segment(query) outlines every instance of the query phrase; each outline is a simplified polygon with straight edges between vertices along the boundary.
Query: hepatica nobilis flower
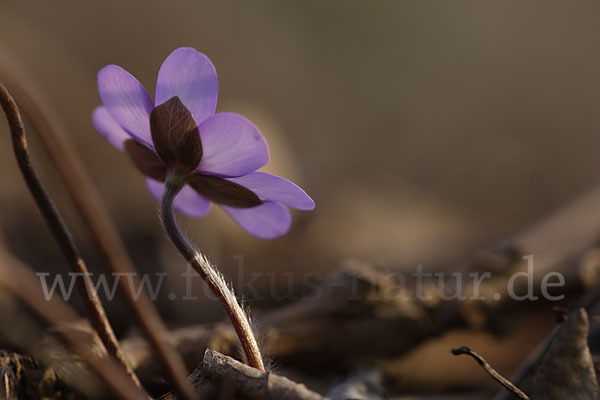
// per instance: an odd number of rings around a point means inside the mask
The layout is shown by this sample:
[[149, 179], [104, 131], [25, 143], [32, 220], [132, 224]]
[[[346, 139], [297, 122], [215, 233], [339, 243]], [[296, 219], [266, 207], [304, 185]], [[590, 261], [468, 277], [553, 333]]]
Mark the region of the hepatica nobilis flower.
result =
[[118, 65], [108, 65], [98, 72], [98, 86], [103, 105], [94, 110], [93, 121], [95, 128], [115, 147], [127, 153], [134, 164], [146, 177], [148, 189], [156, 199], [160, 200], [167, 180], [185, 184], [174, 201], [175, 210], [191, 217], [202, 217], [210, 211], [211, 202], [218, 205], [243, 228], [256, 237], [268, 239], [283, 235], [290, 229], [291, 215], [286, 206], [303, 210], [314, 209], [314, 202], [302, 189], [286, 179], [258, 170], [269, 161], [267, 144], [258, 129], [243, 116], [230, 112], [216, 113], [218, 86], [215, 68], [206, 56], [192, 48], [179, 48], [169, 55], [159, 70], [154, 101], [136, 78]]

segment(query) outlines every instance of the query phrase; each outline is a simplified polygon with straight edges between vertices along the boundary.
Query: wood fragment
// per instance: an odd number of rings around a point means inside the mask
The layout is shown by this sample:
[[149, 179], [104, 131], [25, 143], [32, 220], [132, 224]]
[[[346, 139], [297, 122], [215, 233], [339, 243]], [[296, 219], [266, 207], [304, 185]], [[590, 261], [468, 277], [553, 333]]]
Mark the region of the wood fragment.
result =
[[550, 344], [548, 350], [544, 356], [534, 383], [532, 397], [536, 399], [553, 400], [571, 399], [578, 400], [598, 399], [600, 392], [592, 358], [588, 346], [588, 339], [589, 323], [588, 316], [585, 310], [581, 308], [572, 312], [560, 328]]
[[38, 361], [30, 356], [26, 356], [5, 350], [0, 350], [0, 399], [7, 400], [15, 400], [25, 398], [32, 400], [36, 400], [63, 399], [68, 400], [82, 397], [64, 385], [52, 369], [40, 365]]
[[262, 372], [254, 368], [248, 366], [232, 358], [209, 349], [206, 352], [201, 366], [203, 375], [220, 381], [230, 385], [249, 399], [261, 400], [266, 399], [291, 400], [325, 400], [323, 396], [311, 391], [302, 384], [296, 383], [284, 377], [275, 374], [271, 372]]
[[[194, 388], [197, 398], [202, 400], [224, 399], [251, 400], [331, 400], [310, 390], [304, 385], [298, 383], [269, 371], [263, 372], [240, 362], [230, 357], [209, 349], [205, 353], [201, 365], [196, 368], [188, 379]], [[173, 393], [169, 393], [158, 400], [177, 400], [177, 396]]]

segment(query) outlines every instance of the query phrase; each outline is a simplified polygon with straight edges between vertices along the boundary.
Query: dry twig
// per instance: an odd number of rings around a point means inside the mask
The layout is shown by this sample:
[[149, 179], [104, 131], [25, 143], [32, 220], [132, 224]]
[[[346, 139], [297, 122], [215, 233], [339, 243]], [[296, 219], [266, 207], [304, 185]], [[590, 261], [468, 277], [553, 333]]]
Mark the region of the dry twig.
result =
[[38, 281], [34, 275], [22, 264], [8, 255], [3, 254], [3, 258], [10, 262], [10, 266], [5, 264], [0, 265], [0, 286], [22, 302], [47, 324], [55, 328], [55, 333], [63, 343], [74, 351], [101, 380], [104, 384], [115, 392], [121, 399], [133, 400], [148, 399], [148, 395], [140, 387], [136, 386], [121, 365], [113, 357], [98, 357], [94, 350], [96, 346], [92, 344], [81, 335], [70, 329], [60, 329], [65, 326], [74, 324], [79, 320], [79, 316], [62, 300], [54, 299], [47, 301], [40, 292]]
[[451, 350], [454, 355], [459, 355], [466, 354], [470, 356], [475, 359], [478, 363], [488, 374], [502, 385], [508, 390], [520, 398], [524, 400], [529, 400], [529, 397], [517, 387], [505, 378], [489, 365], [485, 359], [478, 354], [467, 347], [462, 347], [458, 348], [454, 348]]
[[187, 372], [182, 358], [166, 340], [167, 329], [146, 292], [142, 291], [139, 297], [135, 297], [132, 287], [141, 287], [139, 280], [132, 262], [119, 238], [117, 231], [99, 197], [73, 147], [63, 133], [64, 128], [48, 109], [40, 92], [23, 73], [23, 69], [15, 63], [4, 50], [0, 54], [2, 61], [0, 65], [0, 76], [15, 93], [15, 97], [19, 100], [40, 135], [43, 144], [66, 187], [78, 211], [87, 225], [95, 242], [112, 273], [131, 275], [131, 288], [128, 284], [130, 280], [118, 280], [119, 288], [129, 307], [132, 311], [143, 333], [156, 351], [165, 371], [169, 375], [178, 391], [187, 399], [192, 399], [191, 391], [186, 382]]
[[14, 152], [20, 169], [31, 193], [36, 203], [67, 260], [72, 271], [82, 274], [82, 280], [78, 280], [81, 295], [86, 305], [92, 322], [108, 352], [112, 356], [123, 366], [135, 384], [140, 386], [139, 380], [124, 358], [118, 342], [98, 296], [86, 265], [81, 257], [70, 232], [64, 223], [59, 213], [43, 187], [30, 158], [28, 151], [23, 122], [17, 105], [6, 88], [0, 83], [0, 103], [7, 118], [10, 129]]

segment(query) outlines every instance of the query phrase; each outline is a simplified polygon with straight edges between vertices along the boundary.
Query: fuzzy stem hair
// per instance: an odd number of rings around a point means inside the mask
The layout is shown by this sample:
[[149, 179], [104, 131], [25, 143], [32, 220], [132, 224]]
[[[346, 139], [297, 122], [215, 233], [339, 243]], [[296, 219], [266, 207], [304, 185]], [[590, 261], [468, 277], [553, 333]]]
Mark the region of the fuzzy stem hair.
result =
[[249, 365], [261, 371], [265, 371], [264, 365], [259, 348], [248, 318], [243, 309], [238, 302], [233, 291], [227, 284], [221, 274], [200, 251], [196, 250], [181, 232], [174, 217], [173, 208], [173, 203], [176, 196], [183, 187], [183, 183], [167, 177], [160, 207], [160, 214], [163, 225], [170, 239], [180, 253], [202, 278], [221, 303], [235, 330], [247, 359]]

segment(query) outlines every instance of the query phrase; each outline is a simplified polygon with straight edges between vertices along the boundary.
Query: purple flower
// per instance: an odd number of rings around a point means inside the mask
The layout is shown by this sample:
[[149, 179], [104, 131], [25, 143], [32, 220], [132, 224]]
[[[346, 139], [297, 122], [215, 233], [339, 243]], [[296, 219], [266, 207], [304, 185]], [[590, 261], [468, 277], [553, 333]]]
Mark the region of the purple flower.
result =
[[93, 122], [96, 130], [118, 149], [126, 152], [136, 166], [146, 177], [147, 186], [154, 197], [160, 201], [166, 180], [174, 176], [186, 184], [173, 203], [179, 212], [192, 217], [202, 217], [208, 213], [212, 202], [217, 204], [243, 228], [256, 237], [270, 239], [286, 234], [291, 225], [291, 214], [285, 206], [303, 210], [314, 209], [314, 202], [302, 189], [286, 179], [258, 170], [269, 161], [267, 144], [259, 131], [249, 120], [235, 113], [215, 113], [218, 88], [215, 68], [206, 56], [192, 48], [179, 48], [169, 55], [159, 70], [154, 101], [135, 77], [117, 65], [108, 65], [98, 72], [98, 86], [103, 105], [93, 111]]

